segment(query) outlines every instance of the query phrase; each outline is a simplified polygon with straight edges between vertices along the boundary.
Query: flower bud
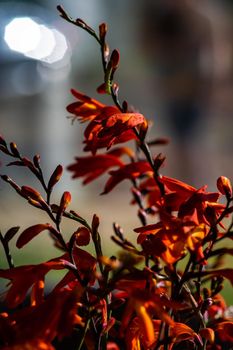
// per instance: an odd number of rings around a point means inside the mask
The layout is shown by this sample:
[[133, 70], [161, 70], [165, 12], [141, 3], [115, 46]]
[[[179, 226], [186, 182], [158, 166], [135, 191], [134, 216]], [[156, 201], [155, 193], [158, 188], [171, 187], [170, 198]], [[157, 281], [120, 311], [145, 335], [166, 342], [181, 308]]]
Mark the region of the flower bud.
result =
[[16, 157], [20, 157], [19, 150], [18, 152], [17, 145], [13, 142], [10, 143], [10, 147], [12, 154]]
[[199, 332], [199, 333], [201, 336], [203, 338], [207, 340], [212, 344], [214, 343], [215, 338], [215, 334], [213, 329], [209, 328], [202, 328]]
[[34, 200], [40, 203], [44, 201], [40, 193], [34, 189], [28, 186], [22, 186], [21, 191], [22, 195], [28, 197], [29, 197]]
[[223, 176], [220, 176], [217, 180], [217, 187], [220, 193], [224, 195], [226, 195], [227, 198], [230, 198], [232, 195], [232, 186], [230, 181], [227, 177]]
[[118, 67], [120, 58], [120, 55], [118, 50], [114, 49], [111, 55], [110, 60], [112, 69], [114, 69], [114, 70]]
[[60, 209], [63, 211], [61, 212], [65, 211], [69, 204], [70, 204], [71, 200], [71, 196], [70, 192], [66, 191], [65, 191], [62, 196], [60, 203]]
[[75, 233], [75, 243], [79, 246], [85, 246], [89, 244], [90, 240], [90, 231], [85, 227], [79, 227]]
[[51, 176], [48, 184], [48, 189], [51, 190], [54, 186], [60, 179], [62, 175], [63, 171], [63, 167], [60, 165], [58, 165]]
[[100, 220], [99, 222], [99, 217], [95, 214], [93, 215], [92, 224], [92, 231], [97, 231], [99, 226]]
[[35, 167], [39, 169], [40, 167], [40, 156], [39, 155], [35, 155], [33, 158], [33, 162], [35, 166]]
[[99, 26], [99, 36], [101, 41], [104, 42], [107, 31], [107, 24], [105, 23], [101, 23]]
[[0, 135], [0, 145], [4, 145], [2, 146], [7, 147], [7, 145], [3, 137]]

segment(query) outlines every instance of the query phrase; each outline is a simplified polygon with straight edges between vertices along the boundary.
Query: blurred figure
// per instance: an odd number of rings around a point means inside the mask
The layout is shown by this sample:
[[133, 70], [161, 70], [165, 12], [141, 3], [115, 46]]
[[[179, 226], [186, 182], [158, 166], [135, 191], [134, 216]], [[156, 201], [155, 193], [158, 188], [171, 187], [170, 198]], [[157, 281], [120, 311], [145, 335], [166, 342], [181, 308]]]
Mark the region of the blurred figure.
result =
[[208, 20], [194, 8], [191, 1], [185, 0], [148, 0], [142, 4], [143, 22], [141, 28], [143, 28], [143, 48], [148, 52], [153, 63], [154, 71], [155, 93], [161, 104], [162, 116], [159, 123], [164, 122], [166, 133], [170, 131], [172, 146], [176, 145], [176, 163], [173, 165], [178, 167], [176, 176], [180, 175], [184, 180], [193, 181], [192, 173], [194, 173], [192, 161], [194, 157], [190, 153], [190, 149], [200, 122], [205, 113], [211, 91], [213, 67], [213, 60], [211, 28]]

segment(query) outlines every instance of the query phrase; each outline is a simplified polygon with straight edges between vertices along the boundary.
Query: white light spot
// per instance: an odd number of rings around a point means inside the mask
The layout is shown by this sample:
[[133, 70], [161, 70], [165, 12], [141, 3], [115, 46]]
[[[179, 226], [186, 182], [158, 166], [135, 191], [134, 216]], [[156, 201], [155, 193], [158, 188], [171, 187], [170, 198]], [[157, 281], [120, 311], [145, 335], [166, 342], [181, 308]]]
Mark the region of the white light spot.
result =
[[68, 47], [66, 39], [62, 33], [55, 29], [52, 29], [52, 32], [56, 43], [54, 48], [50, 55], [49, 55], [41, 60], [49, 64], [52, 64], [59, 61], [63, 59], [68, 49]]
[[30, 51], [25, 53], [25, 56], [38, 60], [42, 60], [44, 59], [52, 53], [55, 47], [56, 43], [54, 35], [52, 30], [43, 25], [39, 25], [40, 35], [40, 40], [37, 45], [34, 49]]
[[[27, 57], [40, 61], [52, 66], [56, 65], [57, 62], [66, 61], [66, 53], [68, 53], [68, 45], [65, 37], [62, 33], [55, 29], [51, 29], [44, 25], [40, 25], [28, 17], [14, 18], [5, 28], [4, 40], [7, 44], [12, 50], [17, 51], [23, 54]], [[59, 67], [55, 67], [56, 69]]]
[[12, 50], [20, 52], [24, 54], [30, 51], [35, 49], [40, 41], [41, 33], [39, 25], [29, 17], [23, 17], [19, 18], [14, 18], [5, 28], [4, 39], [7, 44], [10, 48]]

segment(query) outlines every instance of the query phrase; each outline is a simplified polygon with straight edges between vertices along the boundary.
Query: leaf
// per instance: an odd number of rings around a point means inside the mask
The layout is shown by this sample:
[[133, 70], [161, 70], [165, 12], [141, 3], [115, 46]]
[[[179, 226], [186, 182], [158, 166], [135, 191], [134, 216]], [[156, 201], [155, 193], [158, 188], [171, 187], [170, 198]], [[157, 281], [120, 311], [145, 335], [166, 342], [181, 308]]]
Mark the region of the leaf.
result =
[[39, 224], [28, 227], [27, 229], [22, 232], [18, 239], [16, 243], [17, 248], [21, 248], [34, 238], [36, 236], [40, 233], [45, 230], [47, 230], [52, 226], [48, 223], [46, 224]]

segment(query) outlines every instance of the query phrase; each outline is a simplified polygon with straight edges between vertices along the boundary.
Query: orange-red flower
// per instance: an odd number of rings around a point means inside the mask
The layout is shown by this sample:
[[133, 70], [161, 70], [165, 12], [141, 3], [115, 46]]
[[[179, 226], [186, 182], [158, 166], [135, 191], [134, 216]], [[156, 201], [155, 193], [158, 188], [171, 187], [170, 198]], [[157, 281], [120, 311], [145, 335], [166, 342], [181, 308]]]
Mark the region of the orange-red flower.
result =
[[226, 342], [232, 344], [233, 344], [233, 322], [231, 321], [226, 321], [218, 323], [216, 327], [216, 331], [219, 337], [222, 342]]
[[219, 190], [221, 194], [226, 195], [229, 199], [232, 195], [232, 187], [231, 182], [227, 177], [223, 176], [222, 176], [217, 179], [217, 184], [218, 190]]
[[96, 100], [89, 97], [89, 96], [85, 95], [78, 91], [74, 89], [71, 89], [71, 93], [72, 93], [74, 97], [76, 97], [79, 101], [72, 103], [67, 106], [67, 111], [73, 114], [74, 115], [83, 122], [94, 119], [102, 110], [105, 106], [105, 105]]
[[46, 274], [51, 270], [59, 270], [65, 268], [64, 262], [58, 259], [54, 259], [47, 262], [36, 265], [29, 265], [21, 266], [13, 268], [6, 270], [0, 269], [0, 277], [11, 280], [10, 287], [7, 292], [6, 297], [6, 303], [9, 308], [14, 308], [25, 300], [28, 290], [35, 284], [39, 281], [43, 281]]
[[[91, 284], [95, 282], [96, 263], [97, 263], [96, 259], [88, 252], [82, 249], [75, 245], [72, 252], [74, 261], [77, 268], [78, 272], [82, 279], [83, 279], [87, 282], [91, 283]], [[55, 287], [54, 290], [59, 290], [63, 288], [69, 289], [71, 290], [75, 286], [80, 286], [73, 271], [69, 271], [63, 278]], [[69, 261], [69, 257], [67, 253], [62, 256], [59, 258], [63, 261]]]
[[111, 168], [114, 167], [120, 167], [124, 165], [124, 164], [118, 157], [111, 154], [101, 154], [99, 155], [83, 157], [76, 157], [76, 162], [70, 165], [69, 165], [67, 169], [72, 172], [73, 172], [73, 178], [81, 177], [85, 177], [83, 183], [86, 184], [94, 180], [103, 174]]
[[105, 186], [103, 194], [104, 193], [105, 194], [111, 191], [117, 184], [126, 179], [135, 179], [143, 175], [148, 174], [153, 174], [153, 171], [150, 165], [147, 161], [137, 161], [139, 162], [134, 162], [123, 166], [119, 169], [114, 171], [109, 172], [111, 176], [108, 180]]
[[115, 109], [117, 107], [107, 107], [102, 110], [102, 113], [90, 122], [86, 129], [84, 133], [86, 146], [83, 150], [91, 150], [94, 155], [96, 153], [97, 149], [105, 147], [108, 149], [113, 145], [128, 141], [133, 139], [137, 139], [137, 137], [133, 131], [133, 127], [139, 127], [142, 125], [147, 123], [143, 115], [138, 113], [121, 113]]
[[61, 290], [58, 292], [50, 294], [41, 304], [34, 306], [29, 306], [17, 311], [12, 314], [0, 316], [0, 333], [2, 342], [6, 345], [3, 349], [16, 350], [29, 350], [33, 349], [44, 350], [52, 350], [54, 349], [51, 343], [56, 336], [60, 340], [71, 333], [75, 324], [83, 325], [82, 318], [77, 314], [78, 306], [82, 291], [81, 293], [74, 289], [73, 291]]
[[115, 106], [107, 106], [81, 93], [71, 89], [72, 94], [80, 101], [70, 104], [66, 109], [83, 122], [90, 121], [84, 133], [85, 139], [84, 143], [86, 144], [84, 150], [86, 151], [90, 150], [94, 155], [98, 149], [103, 147], [110, 148], [113, 144], [117, 144], [128, 141], [133, 139], [137, 139], [137, 135], [132, 131], [136, 127], [147, 130], [147, 122], [143, 115], [139, 113], [123, 113]]
[[[204, 223], [210, 225], [216, 220], [225, 208], [225, 205], [218, 203], [218, 201], [220, 194], [217, 192], [207, 192], [206, 190], [207, 186], [197, 189], [183, 182], [176, 179], [161, 175], [160, 180], [164, 185], [165, 189], [165, 194], [161, 199], [161, 196], [158, 187], [153, 178], [148, 179], [143, 182], [140, 187], [143, 193], [145, 193], [147, 197], [149, 206], [154, 206], [160, 209], [161, 208], [174, 212], [178, 212], [178, 218], [184, 218], [187, 216], [192, 216], [197, 214], [197, 219], [199, 224]], [[208, 213], [209, 207], [212, 211], [211, 218]]]
[[51, 343], [46, 342], [38, 338], [36, 338], [31, 340], [23, 342], [21, 341], [20, 340], [18, 344], [16, 344], [2, 347], [1, 349], [4, 350], [55, 350]]
[[157, 224], [152, 224], [137, 228], [133, 230], [139, 234], [137, 242], [142, 245], [144, 252], [147, 254], [162, 258], [166, 263], [171, 264], [183, 257], [187, 249], [194, 252], [197, 256], [197, 260], [201, 260], [203, 257], [202, 246], [203, 240], [206, 236], [208, 232], [206, 225], [202, 223], [199, 226], [194, 216], [190, 217], [178, 218], [165, 212], [160, 212], [161, 220]]

